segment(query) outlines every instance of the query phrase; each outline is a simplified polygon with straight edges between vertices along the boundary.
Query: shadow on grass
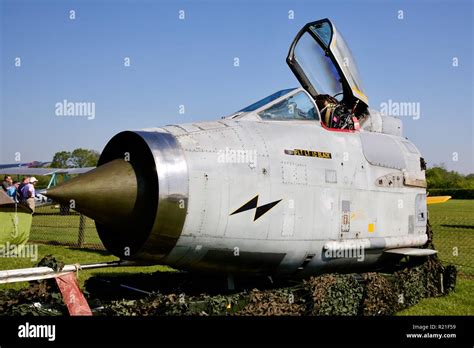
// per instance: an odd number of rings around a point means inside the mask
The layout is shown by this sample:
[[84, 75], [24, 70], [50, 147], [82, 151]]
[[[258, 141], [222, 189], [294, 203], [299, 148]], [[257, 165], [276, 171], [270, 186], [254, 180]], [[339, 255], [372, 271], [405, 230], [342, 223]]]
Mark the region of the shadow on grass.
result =
[[104, 256], [108, 256], [112, 255], [111, 253], [106, 250], [102, 250], [98, 249], [83, 247], [69, 246], [70, 251], [71, 250], [83, 252], [96, 254]]
[[37, 240], [31, 239], [27, 242], [30, 243], [35, 243], [44, 245], [61, 246], [67, 247], [72, 250], [88, 252], [92, 252], [99, 253], [103, 255], [111, 255], [111, 253], [105, 250], [103, 247], [96, 244], [87, 243], [80, 247], [77, 246], [77, 243], [73, 242], [46, 241], [42, 240]]
[[443, 224], [439, 226], [452, 228], [467, 229], [474, 229], [474, 226], [472, 225], [457, 225], [447, 224]]

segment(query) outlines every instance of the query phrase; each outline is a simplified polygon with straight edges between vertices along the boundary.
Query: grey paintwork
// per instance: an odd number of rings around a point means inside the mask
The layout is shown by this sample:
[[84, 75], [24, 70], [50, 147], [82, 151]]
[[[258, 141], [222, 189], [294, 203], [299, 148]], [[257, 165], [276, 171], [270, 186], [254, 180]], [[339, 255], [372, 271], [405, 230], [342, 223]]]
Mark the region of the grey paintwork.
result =
[[[178, 268], [224, 272], [248, 271], [243, 265], [252, 264], [254, 272], [301, 275], [344, 267], [370, 267], [376, 265], [386, 249], [420, 246], [426, 242], [426, 191], [424, 187], [405, 185], [404, 178], [409, 177], [424, 181], [424, 172], [420, 167], [420, 154], [410, 142], [401, 136], [367, 131], [342, 132], [323, 128], [319, 121], [268, 121], [260, 119], [258, 112], [280, 101], [278, 99], [260, 109], [220, 121], [167, 126], [144, 131], [164, 132], [174, 136], [182, 149], [187, 167], [189, 193], [183, 230], [174, 249], [161, 261]], [[258, 194], [258, 206], [281, 199], [278, 204], [254, 222], [255, 209], [232, 215], [230, 214]], [[225, 150], [256, 151], [256, 163], [229, 163], [218, 159]], [[285, 151], [295, 149], [313, 150], [331, 154], [331, 159], [289, 155]], [[336, 257], [339, 250], [361, 250], [364, 254], [359, 257]], [[343, 214], [349, 214], [349, 226], [343, 226]], [[297, 89], [282, 97], [286, 97], [304, 90]], [[335, 257], [326, 257], [332, 252]]]

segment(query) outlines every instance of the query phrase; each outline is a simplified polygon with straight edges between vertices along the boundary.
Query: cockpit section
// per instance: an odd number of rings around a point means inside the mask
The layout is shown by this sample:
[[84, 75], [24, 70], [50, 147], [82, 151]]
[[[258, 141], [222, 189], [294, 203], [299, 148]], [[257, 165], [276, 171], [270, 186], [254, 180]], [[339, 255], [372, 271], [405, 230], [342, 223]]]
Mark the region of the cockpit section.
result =
[[318, 108], [311, 96], [306, 91], [301, 88], [292, 88], [278, 91], [242, 109], [227, 117], [233, 119], [240, 118], [276, 121], [319, 121], [320, 117]]
[[363, 90], [357, 66], [351, 52], [342, 36], [329, 19], [325, 19], [306, 24], [296, 36], [290, 48], [287, 59], [287, 63], [303, 87], [315, 100], [322, 118], [322, 124], [328, 128], [345, 129], [349, 130], [358, 128], [359, 120], [368, 115], [368, 99]]
[[353, 124], [359, 121], [354, 117], [353, 113], [345, 107], [345, 105], [332, 96], [320, 94], [316, 96], [315, 100], [310, 96], [308, 92], [301, 88], [297, 88], [278, 91], [252, 104], [229, 116], [229, 118], [253, 118], [257, 115], [259, 120], [268, 121], [321, 121], [322, 126], [328, 129], [356, 129]]
[[294, 120], [321, 121], [322, 126], [328, 129], [347, 130], [356, 130], [360, 128], [360, 124], [365, 122], [369, 116], [368, 99], [364, 92], [356, 63], [344, 39], [329, 19], [324, 19], [306, 24], [299, 32], [291, 45], [286, 61], [303, 88], [282, 90], [271, 95], [249, 106], [230, 116], [230, 118], [242, 117], [263, 120]]

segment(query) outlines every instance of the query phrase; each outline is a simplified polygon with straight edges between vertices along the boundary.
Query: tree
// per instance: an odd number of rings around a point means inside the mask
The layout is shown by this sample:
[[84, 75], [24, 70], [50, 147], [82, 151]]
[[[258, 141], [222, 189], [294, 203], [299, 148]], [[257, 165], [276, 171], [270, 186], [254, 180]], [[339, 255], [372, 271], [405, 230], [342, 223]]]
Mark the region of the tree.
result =
[[51, 165], [52, 168], [76, 168], [91, 167], [96, 166], [100, 155], [97, 151], [93, 150], [78, 148], [71, 152], [67, 151], [61, 151], [56, 153], [53, 158]]
[[51, 166], [53, 168], [68, 168], [72, 167], [69, 161], [70, 161], [71, 156], [71, 152], [66, 151], [56, 152], [55, 154], [52, 161]]
[[426, 176], [428, 188], [451, 189], [474, 189], [474, 175], [470, 174], [465, 176], [455, 171], [449, 171], [445, 168], [441, 166], [436, 166], [426, 170]]
[[97, 151], [79, 148], [73, 151], [71, 155], [71, 161], [73, 165], [73, 167], [77, 168], [90, 167], [96, 166], [100, 155]]

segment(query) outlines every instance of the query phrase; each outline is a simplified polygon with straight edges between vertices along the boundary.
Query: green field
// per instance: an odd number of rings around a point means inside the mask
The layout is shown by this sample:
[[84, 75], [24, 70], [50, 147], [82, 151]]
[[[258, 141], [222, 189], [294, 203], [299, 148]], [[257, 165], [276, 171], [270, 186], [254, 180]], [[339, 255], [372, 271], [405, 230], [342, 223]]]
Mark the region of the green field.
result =
[[[34, 217], [30, 237], [30, 241], [39, 242], [45, 242], [52, 241], [55, 243], [63, 245], [75, 245], [78, 241], [80, 215], [76, 213], [72, 213], [68, 215], [60, 215], [59, 208], [58, 206], [44, 206], [38, 208]], [[101, 247], [102, 244], [96, 230], [94, 221], [84, 216], [84, 245], [92, 247]]]
[[458, 270], [458, 278], [455, 292], [443, 297], [423, 299], [420, 303], [397, 314], [400, 315], [474, 315], [474, 204], [474, 200], [452, 200], [441, 204], [434, 204], [429, 206], [429, 218], [434, 234], [433, 238], [434, 244], [439, 253], [439, 257], [447, 264], [455, 264]]
[[474, 276], [474, 200], [451, 200], [442, 204], [434, 204], [429, 206], [429, 220], [432, 226], [434, 233], [434, 244], [439, 253], [440, 257], [443, 261], [457, 265], [459, 270], [462, 274]]
[[[0, 259], [0, 269], [9, 269], [33, 267], [37, 262], [47, 255], [52, 255], [57, 259], [67, 264], [71, 264], [78, 263], [83, 264], [101, 262], [106, 262], [120, 260], [106, 251], [105, 251], [96, 230], [94, 221], [88, 218], [84, 219], [84, 248], [77, 248], [80, 216], [76, 213], [72, 213], [67, 215], [60, 215], [59, 206], [44, 206], [37, 209], [33, 219], [30, 237], [30, 242], [38, 245], [38, 260], [34, 261], [29, 259], [19, 258]], [[158, 271], [171, 270], [167, 267], [158, 265], [157, 266], [141, 267], [121, 267], [119, 272], [136, 274], [137, 273], [152, 273]], [[104, 268], [106, 269], [88, 270], [80, 271], [78, 280], [82, 287], [85, 280], [96, 274], [113, 273], [117, 273], [117, 268]], [[7, 289], [5, 288], [17, 289], [28, 286], [28, 283], [17, 283], [0, 285], [0, 289]]]
[[[47, 255], [53, 255], [56, 259], [68, 264], [78, 263], [82, 264], [115, 261], [119, 259], [105, 251], [81, 249], [71, 247], [48, 245], [38, 245], [38, 261], [34, 261], [26, 258], [16, 258], [0, 259], [0, 269], [11, 269], [32, 267], [42, 258]], [[118, 268], [113, 267], [80, 271], [77, 277], [82, 288], [85, 280], [95, 274], [117, 273]], [[138, 267], [120, 267], [120, 272], [125, 273], [152, 273], [158, 271], [170, 270], [167, 266], [156, 265], [158, 266]], [[0, 285], [0, 289], [18, 289], [29, 286], [27, 282], [15, 283]]]
[[[444, 297], [424, 299], [418, 304], [399, 313], [399, 315], [474, 315], [474, 309], [474, 245], [474, 200], [451, 200], [446, 203], [429, 206], [430, 221], [434, 232], [434, 243], [439, 253], [440, 258], [447, 263], [455, 264], [459, 271], [456, 291]], [[39, 260], [46, 255], [51, 254], [64, 263], [89, 263], [118, 260], [104, 250], [83, 249], [75, 247], [78, 236], [79, 215], [61, 216], [57, 208], [51, 207], [45, 207], [38, 210], [39, 214], [34, 217], [30, 241], [53, 241], [69, 245], [67, 246], [39, 244]], [[12, 269], [34, 266], [37, 261], [26, 259], [5, 258], [0, 260], [0, 269]], [[85, 219], [85, 244], [96, 247], [101, 245], [92, 219]], [[150, 273], [170, 269], [163, 266], [151, 266], [149, 267], [122, 267], [119, 272], [130, 273]], [[117, 268], [82, 271], [78, 274], [81, 287], [85, 280], [94, 274], [117, 273]], [[17, 283], [13, 284], [1, 285], [0, 289], [25, 287], [28, 283]]]
[[474, 289], [474, 280], [463, 277], [459, 277], [457, 280], [456, 291], [446, 296], [435, 298], [429, 298], [423, 299], [416, 305], [397, 313], [397, 315], [409, 315], [414, 316], [427, 315], [425, 316], [434, 315], [474, 315], [474, 301], [473, 297]]

